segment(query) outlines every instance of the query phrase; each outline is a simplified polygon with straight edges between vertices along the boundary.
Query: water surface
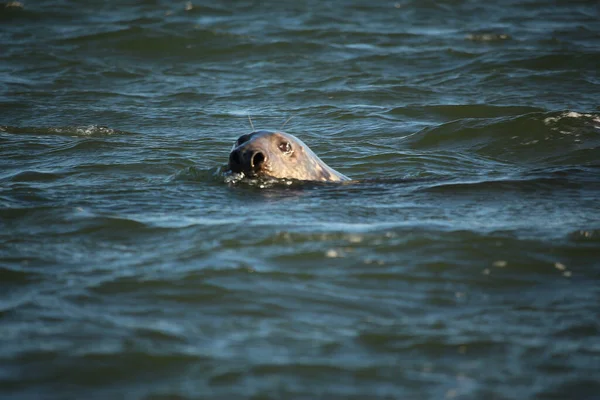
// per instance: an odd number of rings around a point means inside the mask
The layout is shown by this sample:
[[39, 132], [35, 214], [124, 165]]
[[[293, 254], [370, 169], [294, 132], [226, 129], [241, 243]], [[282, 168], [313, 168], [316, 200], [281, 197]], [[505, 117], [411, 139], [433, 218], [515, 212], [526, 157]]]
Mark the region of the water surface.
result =
[[[403, 399], [593, 399], [600, 395], [600, 110], [599, 105], [600, 21], [596, 2], [528, 0], [491, 4], [467, 0], [375, 2], [371, 1], [291, 2], [46, 1], [25, 1], [22, 7], [0, 5], [0, 361], [0, 397], [29, 399], [104, 398]], [[327, 164], [356, 181], [350, 184], [252, 184], [228, 181], [223, 169], [235, 138], [250, 131], [248, 114], [258, 129], [278, 129], [292, 115], [284, 129], [304, 140]]]

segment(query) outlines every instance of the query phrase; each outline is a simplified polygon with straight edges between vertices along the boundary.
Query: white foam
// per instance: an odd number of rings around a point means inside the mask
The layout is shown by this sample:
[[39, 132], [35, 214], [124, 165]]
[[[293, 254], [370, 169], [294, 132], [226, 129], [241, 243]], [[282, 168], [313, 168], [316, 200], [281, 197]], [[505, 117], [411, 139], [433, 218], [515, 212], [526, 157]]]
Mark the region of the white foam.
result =
[[548, 125], [549, 124], [554, 123], [564, 118], [586, 118], [590, 119], [595, 122], [600, 123], [600, 117], [592, 114], [584, 113], [580, 113], [572, 111], [567, 112], [562, 112], [559, 116], [553, 117], [549, 117], [544, 119], [544, 123]]
[[68, 134], [78, 136], [108, 135], [120, 133], [120, 131], [105, 126], [91, 125], [89, 126], [59, 127], [49, 129], [53, 132], [59, 134]]

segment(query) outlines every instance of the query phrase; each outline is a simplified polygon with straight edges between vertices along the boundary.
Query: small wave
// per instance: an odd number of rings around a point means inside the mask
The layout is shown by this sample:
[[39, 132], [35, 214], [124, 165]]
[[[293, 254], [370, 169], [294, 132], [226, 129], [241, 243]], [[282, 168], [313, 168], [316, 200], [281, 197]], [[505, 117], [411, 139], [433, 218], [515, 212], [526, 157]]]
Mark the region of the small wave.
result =
[[487, 176], [470, 180], [433, 181], [429, 186], [423, 187], [416, 190], [428, 192], [445, 192], [452, 193], [495, 192], [506, 194], [511, 191], [528, 192], [537, 192], [545, 189], [554, 191], [568, 189], [584, 189], [597, 182], [598, 167], [593, 166], [587, 167], [565, 166], [558, 167], [536, 168], [505, 175], [504, 177], [491, 179]]
[[13, 175], [8, 178], [11, 182], [50, 182], [61, 178], [63, 175], [51, 172], [36, 171], [28, 170], [17, 173]]
[[16, 1], [11, 1], [7, 2], [0, 2], [0, 19], [9, 19], [13, 18], [18, 15], [23, 14], [24, 6], [22, 2]]
[[[28, 283], [38, 278], [39, 277], [37, 273], [26, 271], [20, 269], [16, 269], [5, 267], [0, 267], [0, 281], [4, 284], [14, 283], [21, 284]], [[15, 262], [27, 262], [27, 259], [20, 260], [10, 260]]]
[[3, 132], [13, 134], [48, 135], [71, 136], [79, 136], [83, 137], [100, 136], [125, 135], [134, 134], [133, 132], [129, 132], [98, 125], [90, 125], [88, 126], [77, 126], [55, 127], [26, 127], [4, 126], [0, 126], [0, 132]]
[[543, 111], [539, 108], [526, 106], [500, 106], [481, 104], [461, 104], [457, 105], [430, 105], [421, 107], [409, 106], [397, 107], [390, 110], [384, 114], [397, 115], [411, 117], [431, 117], [432, 115], [447, 120], [454, 120], [467, 118], [472, 119], [499, 118], [513, 116], [520, 116], [526, 114]]
[[476, 152], [483, 156], [506, 161], [521, 163], [551, 162], [566, 165], [589, 164], [600, 158], [600, 117], [596, 114], [587, 114], [568, 111], [547, 113], [534, 112], [521, 115], [492, 118], [463, 118], [425, 129], [407, 138], [414, 149], [437, 149]]
[[[200, 5], [195, 4], [191, 1], [187, 1], [183, 7], [176, 11], [182, 10], [191, 15], [195, 15], [206, 16], [208, 15], [213, 16], [228, 16], [234, 14], [234, 9], [221, 7], [217, 5]], [[171, 15], [170, 13], [165, 15]]]
[[568, 235], [569, 239], [576, 242], [600, 243], [600, 229], [581, 229], [576, 231], [572, 232]]
[[490, 193], [495, 192], [501, 194], [506, 194], [512, 191], [536, 192], [541, 189], [574, 188], [580, 188], [580, 184], [571, 182], [568, 178], [539, 177], [537, 178], [519, 178], [511, 179], [483, 180], [467, 181], [439, 184], [421, 189], [419, 191], [430, 192], [437, 192], [457, 194], [464, 193], [471, 194], [475, 192]]
[[201, 51], [206, 51], [205, 56], [216, 55], [223, 53], [230, 54], [235, 54], [235, 58], [241, 58], [245, 54], [255, 54], [263, 51], [289, 49], [289, 42], [261, 45], [266, 47], [265, 49], [248, 46], [254, 40], [246, 35], [208, 28], [190, 25], [188, 29], [181, 29], [181, 23], [163, 26], [167, 33], [147, 27], [135, 26], [108, 31], [96, 32], [63, 39], [64, 43], [68, 45], [78, 45], [93, 48], [100, 50], [121, 51], [143, 57], [186, 56]]
[[194, 166], [189, 166], [179, 171], [172, 175], [169, 179], [171, 181], [193, 181], [197, 182], [216, 181], [222, 181], [224, 167], [219, 167], [208, 169], [201, 169]]
[[511, 36], [505, 33], [470, 33], [465, 36], [465, 39], [468, 40], [478, 42], [495, 42], [511, 40], [512, 38]]

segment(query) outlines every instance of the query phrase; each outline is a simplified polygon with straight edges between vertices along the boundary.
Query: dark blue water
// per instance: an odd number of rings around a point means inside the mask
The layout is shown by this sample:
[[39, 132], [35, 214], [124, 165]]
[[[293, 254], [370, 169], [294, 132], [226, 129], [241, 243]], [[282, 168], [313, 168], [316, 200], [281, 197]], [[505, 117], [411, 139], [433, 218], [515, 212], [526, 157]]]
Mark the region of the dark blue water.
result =
[[[0, 397], [24, 399], [198, 399], [600, 399], [600, 73], [600, 9], [594, 1], [507, 1], [494, 4], [477, 1], [259, 1], [177, 2], [157, 1], [37, 1], [0, 3]], [[236, 138], [251, 131], [248, 114], [257, 129], [278, 129], [291, 117], [284, 129], [302, 139], [329, 165], [354, 180], [348, 184], [238, 182], [225, 173], [229, 151]]]

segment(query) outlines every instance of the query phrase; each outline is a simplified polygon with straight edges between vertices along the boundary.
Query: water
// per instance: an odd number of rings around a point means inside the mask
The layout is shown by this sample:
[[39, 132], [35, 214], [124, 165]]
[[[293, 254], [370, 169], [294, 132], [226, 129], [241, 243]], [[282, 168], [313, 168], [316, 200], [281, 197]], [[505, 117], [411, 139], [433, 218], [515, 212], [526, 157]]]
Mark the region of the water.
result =
[[[79, 1], [37, 1], [0, 10], [0, 397], [24, 399], [111, 398], [396, 399], [597, 399], [600, 395], [600, 205], [599, 8], [595, 1], [509, 1], [496, 4], [468, 0], [424, 1], [255, 2]], [[356, 180], [349, 184], [255, 184], [229, 182], [223, 168], [235, 138], [250, 131], [247, 114], [258, 129], [277, 129], [292, 115], [285, 129], [302, 139], [330, 166]]]

